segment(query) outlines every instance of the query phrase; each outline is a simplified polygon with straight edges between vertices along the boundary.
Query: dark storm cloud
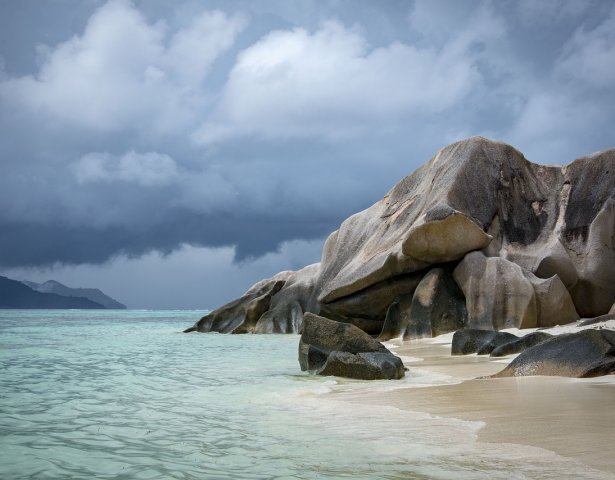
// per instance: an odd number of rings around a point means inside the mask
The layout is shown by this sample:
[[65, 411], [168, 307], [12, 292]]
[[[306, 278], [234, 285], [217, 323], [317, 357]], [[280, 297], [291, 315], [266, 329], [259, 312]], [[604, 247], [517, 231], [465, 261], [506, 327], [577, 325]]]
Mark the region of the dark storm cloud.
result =
[[0, 136], [0, 266], [99, 263], [119, 254], [136, 257], [152, 250], [170, 252], [185, 243], [212, 247], [235, 245], [239, 260], [273, 251], [285, 240], [322, 238], [350, 214], [366, 207], [446, 144], [468, 135], [483, 134], [510, 142], [536, 161], [565, 163], [582, 154], [612, 146], [615, 93], [615, 2], [482, 2], [429, 1], [347, 2], [157, 2], [73, 2], [67, 0], [50, 5], [33, 2], [3, 3], [1, 9]]

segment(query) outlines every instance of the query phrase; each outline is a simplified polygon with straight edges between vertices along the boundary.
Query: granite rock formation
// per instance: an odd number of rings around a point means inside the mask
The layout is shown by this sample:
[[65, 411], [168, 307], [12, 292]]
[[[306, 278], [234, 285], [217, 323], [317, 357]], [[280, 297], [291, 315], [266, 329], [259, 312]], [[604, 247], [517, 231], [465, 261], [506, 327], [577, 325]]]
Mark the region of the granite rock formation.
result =
[[494, 375], [495, 378], [517, 376], [544, 375], [550, 376], [585, 377], [593, 377], [615, 373], [615, 331], [610, 330], [589, 329], [578, 332], [556, 336], [524, 351], [500, 372]]
[[380, 379], [401, 379], [404, 375], [404, 368], [401, 359], [390, 352], [380, 343], [354, 325], [334, 321], [308, 312], [304, 318], [303, 332], [299, 344], [299, 362], [302, 370], [325, 376], [339, 376], [357, 379], [371, 380]]
[[510, 145], [475, 136], [443, 148], [428, 162], [396, 185], [381, 201], [347, 219], [325, 242], [320, 263], [296, 272], [284, 272], [255, 285], [244, 296], [207, 315], [187, 331], [291, 333], [302, 331], [304, 314], [310, 312], [356, 326], [373, 336], [412, 338], [443, 333], [465, 327], [497, 330], [508, 327], [535, 327], [555, 325], [606, 314], [615, 301], [615, 148], [575, 160], [567, 166], [534, 165]]

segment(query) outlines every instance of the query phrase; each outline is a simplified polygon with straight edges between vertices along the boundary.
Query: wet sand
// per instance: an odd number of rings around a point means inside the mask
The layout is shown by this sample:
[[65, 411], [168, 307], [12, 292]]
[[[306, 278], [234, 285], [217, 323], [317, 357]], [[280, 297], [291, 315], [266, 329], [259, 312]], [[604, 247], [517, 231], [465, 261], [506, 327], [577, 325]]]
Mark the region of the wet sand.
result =
[[[514, 443], [544, 448], [563, 456], [573, 458], [591, 467], [615, 474], [615, 375], [593, 379], [573, 379], [558, 377], [526, 377], [495, 379], [475, 379], [500, 371], [513, 357], [502, 359], [491, 359], [487, 356], [452, 356], [446, 339], [427, 339], [401, 345], [393, 351], [405, 359], [411, 384], [413, 375], [424, 379], [428, 374], [449, 384], [376, 392], [344, 393], [348, 400], [362, 403], [385, 404], [402, 409], [429, 413], [434, 415], [486, 422], [477, 435], [480, 442]], [[423, 359], [413, 361], [407, 357], [418, 357]]]

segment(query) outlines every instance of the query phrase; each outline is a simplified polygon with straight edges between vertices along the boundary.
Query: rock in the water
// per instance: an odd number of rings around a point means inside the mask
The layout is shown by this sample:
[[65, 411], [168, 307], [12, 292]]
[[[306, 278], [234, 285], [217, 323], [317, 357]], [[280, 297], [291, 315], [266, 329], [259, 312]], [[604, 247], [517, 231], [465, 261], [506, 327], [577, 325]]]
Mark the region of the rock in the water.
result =
[[465, 329], [454, 332], [451, 349], [451, 355], [465, 355], [474, 353], [483, 354], [488, 354], [494, 349], [501, 345], [517, 340], [519, 337], [507, 332], [500, 332], [491, 330], [471, 329]]
[[530, 376], [539, 375], [551, 376], [582, 377], [595, 377], [615, 373], [615, 331], [607, 330], [587, 329], [580, 332], [556, 336], [526, 350], [517, 357], [503, 370], [492, 377]]
[[380, 343], [354, 325], [338, 322], [306, 312], [304, 316], [303, 331], [299, 344], [299, 361], [302, 371], [312, 371], [317, 374], [324, 375], [333, 375], [359, 379], [398, 379], [404, 377], [404, 369], [402, 361], [390, 352]]
[[367, 380], [392, 379], [401, 379], [404, 375], [404, 369], [403, 364], [399, 358], [388, 352], [367, 352], [354, 354], [347, 352], [333, 351], [328, 357], [325, 364], [317, 373], [324, 376], [336, 376]]
[[611, 314], [615, 314], [615, 302], [611, 308], [608, 313]]
[[545, 332], [537, 331], [507, 343], [501, 345], [493, 349], [490, 354], [491, 357], [497, 357], [515, 354], [519, 353], [533, 346], [541, 343], [553, 337], [552, 335]]
[[523, 269], [518, 265], [499, 257], [486, 257], [482, 252], [471, 252], [461, 261], [454, 271], [455, 279], [465, 295], [468, 312], [468, 328], [492, 329], [545, 327], [568, 323], [579, 319], [569, 294], [557, 276], [547, 279], [540, 279], [530, 272]]

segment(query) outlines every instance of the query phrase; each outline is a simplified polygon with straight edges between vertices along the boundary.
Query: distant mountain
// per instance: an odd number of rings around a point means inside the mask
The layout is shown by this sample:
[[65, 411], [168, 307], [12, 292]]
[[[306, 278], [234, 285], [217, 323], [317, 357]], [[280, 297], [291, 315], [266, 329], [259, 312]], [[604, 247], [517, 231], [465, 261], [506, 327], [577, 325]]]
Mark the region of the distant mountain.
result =
[[50, 280], [40, 284], [33, 282], [23, 281], [24, 284], [36, 291], [43, 293], [51, 293], [67, 297], [83, 297], [101, 305], [107, 309], [127, 309], [126, 305], [123, 304], [108, 296], [98, 289], [92, 288], [72, 288], [54, 280]]
[[0, 276], [0, 309], [104, 309], [104, 306], [89, 299], [81, 297], [64, 296], [52, 293], [44, 293], [36, 291], [21, 282]]

